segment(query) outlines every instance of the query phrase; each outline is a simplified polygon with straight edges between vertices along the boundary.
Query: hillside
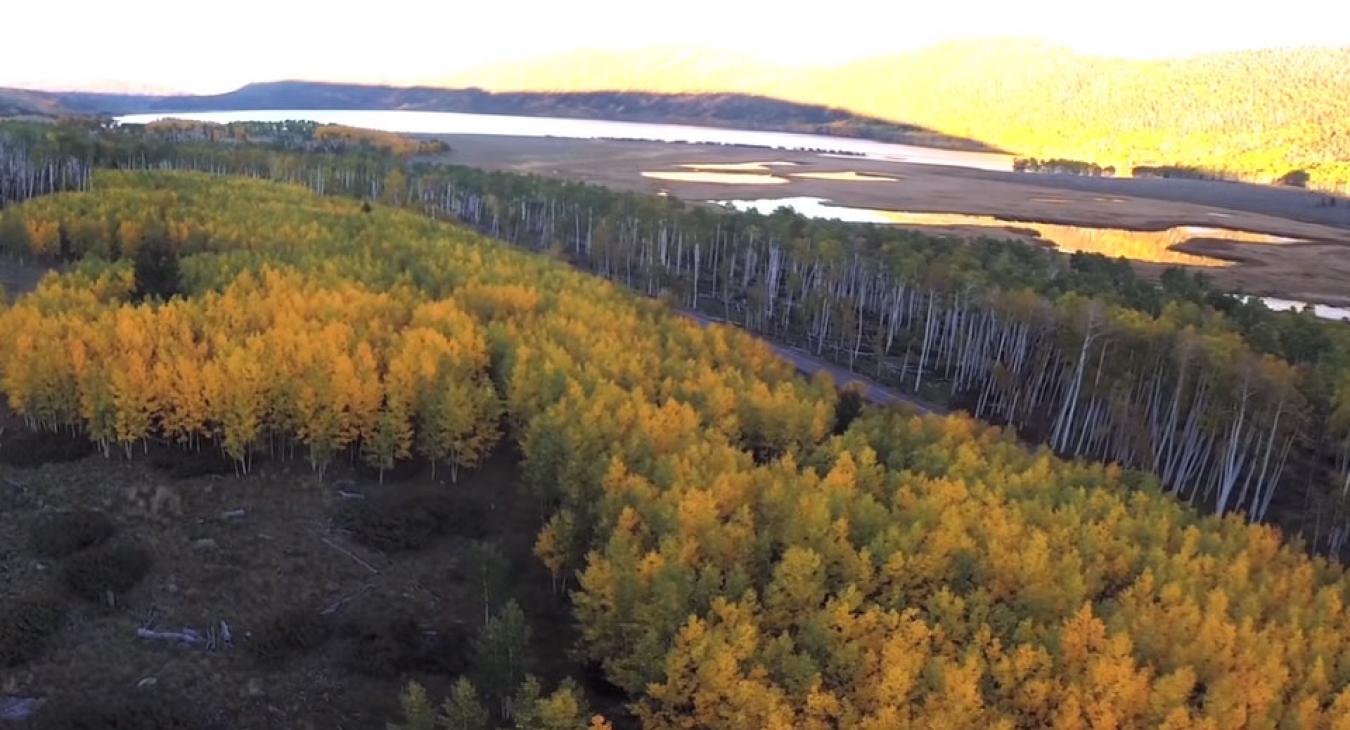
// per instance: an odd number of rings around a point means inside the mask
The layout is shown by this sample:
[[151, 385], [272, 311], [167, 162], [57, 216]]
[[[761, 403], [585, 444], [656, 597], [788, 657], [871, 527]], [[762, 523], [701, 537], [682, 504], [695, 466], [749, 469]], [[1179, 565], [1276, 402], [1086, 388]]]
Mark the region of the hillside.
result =
[[1055, 46], [1012, 40], [949, 43], [920, 51], [865, 60], [835, 68], [806, 72], [774, 68], [737, 58], [694, 57], [661, 49], [639, 53], [582, 53], [478, 70], [446, 81], [474, 83], [495, 90], [534, 89], [538, 90], [637, 89], [667, 92], [747, 92], [846, 109], [859, 114], [904, 122], [984, 142], [1022, 155], [1079, 159], [1116, 166], [1188, 164], [1268, 182], [1296, 167], [1311, 171], [1313, 185], [1345, 189], [1350, 180], [1350, 55], [1350, 48], [1252, 51], [1150, 61], [1084, 56]]
[[817, 70], [778, 68], [736, 55], [668, 48], [629, 52], [580, 52], [479, 69], [442, 79], [447, 88], [370, 86], [289, 81], [250, 85], [219, 96], [178, 96], [0, 91], [0, 109], [82, 114], [275, 108], [396, 109], [676, 122], [830, 134], [963, 148], [993, 147], [1025, 156], [1084, 160], [1125, 170], [1135, 166], [1183, 165], [1259, 182], [1271, 182], [1293, 169], [1307, 170], [1314, 188], [1350, 190], [1350, 52], [1350, 48], [1308, 48], [1237, 52], [1164, 60], [1131, 60], [1081, 55], [1056, 46], [1013, 40], [959, 42]]
[[21, 117], [25, 116], [42, 117], [48, 117], [58, 115], [64, 110], [57, 94], [21, 89], [0, 88], [0, 117]]
[[545, 116], [691, 124], [858, 137], [960, 149], [984, 149], [984, 145], [935, 133], [912, 125], [870, 118], [819, 105], [770, 98], [753, 93], [661, 93], [594, 91], [570, 92], [490, 92], [477, 88], [393, 87], [299, 81], [257, 83], [220, 95], [151, 95], [74, 92], [39, 92], [16, 89], [0, 89], [0, 114], [111, 115], [144, 112], [183, 112], [260, 109], [370, 109]]

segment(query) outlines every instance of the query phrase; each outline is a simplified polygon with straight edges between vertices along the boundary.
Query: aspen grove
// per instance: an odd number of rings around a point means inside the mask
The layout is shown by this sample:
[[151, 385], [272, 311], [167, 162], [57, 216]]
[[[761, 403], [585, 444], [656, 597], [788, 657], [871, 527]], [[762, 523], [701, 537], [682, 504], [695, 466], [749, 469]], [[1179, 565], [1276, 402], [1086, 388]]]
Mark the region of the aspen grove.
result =
[[[766, 216], [689, 207], [671, 199], [615, 193], [602, 188], [541, 178], [433, 164], [342, 132], [322, 134], [310, 123], [175, 126], [171, 132], [114, 130], [95, 137], [98, 166], [192, 169], [291, 181], [323, 193], [361, 196], [459, 221], [516, 245], [557, 255], [635, 290], [722, 318], [996, 423], [1015, 425], [1023, 438], [1048, 445], [1061, 455], [1086, 457], [1151, 471], [1177, 498], [1213, 511], [1278, 522], [1322, 551], [1340, 556], [1350, 539], [1350, 328], [1304, 315], [1277, 313], [1209, 289], [1202, 279], [1179, 269], [1168, 270], [1159, 286], [1137, 278], [1126, 263], [1092, 256], [1067, 257], [1004, 241], [961, 242], [883, 227], [809, 220], [785, 211]], [[79, 224], [40, 201], [0, 218], [0, 249], [23, 255], [132, 254], [153, 212], [105, 212]], [[128, 229], [91, 234], [99, 226]]]
[[[534, 548], [579, 622], [577, 652], [626, 693], [645, 728], [1146, 727], [1350, 727], [1350, 584], [1339, 564], [1284, 543], [1278, 530], [1229, 515], [1203, 517], [1148, 473], [1030, 450], [1008, 431], [962, 416], [942, 418], [869, 408], [851, 422], [837, 420], [838, 394], [827, 378], [804, 380], [762, 342], [729, 326], [702, 326], [611, 282], [415, 212], [316, 194], [297, 185], [195, 173], [98, 172], [92, 191], [45, 196], [14, 209], [25, 220], [89, 226], [91, 252], [0, 312], [0, 388], [34, 427], [86, 433], [113, 458], [136, 457], [145, 438], [226, 451], [245, 471], [257, 452], [306, 461], [319, 471], [333, 458], [361, 459], [381, 468], [415, 456], [467, 469], [499, 438], [512, 439], [522, 455], [526, 485], [545, 509]], [[1024, 319], [999, 319], [974, 293], [867, 294], [927, 333], [905, 378], [970, 377], [971, 348], [997, 346], [1010, 377], [1026, 374], [1032, 382], [992, 389], [984, 406], [1012, 413], [1029, 397], [1053, 405], [1055, 451], [1126, 448], [1100, 433], [1119, 410], [1113, 398], [1156, 399], [1176, 442], [1157, 454], [1191, 477], [1186, 495], [1212, 485], [1244, 511], [1266, 495], [1299, 403], [1278, 404], [1277, 366], [1252, 358], [1250, 392], [1231, 420], [1185, 425], [1194, 409], [1178, 399], [1218, 399], [1227, 374], [1199, 369], [1227, 339], [1198, 330], [1186, 380], [1155, 372], [1129, 387], [1113, 378], [1125, 355], [1101, 357], [1101, 347], [1127, 349], [1122, 311], [1090, 301], [1070, 315], [1023, 293]], [[127, 246], [169, 246], [180, 258], [179, 294], [141, 296]], [[821, 351], [858, 339], [847, 312], [792, 297], [806, 323], [821, 309]], [[716, 300], [742, 275], [746, 253], [722, 240], [709, 254], [727, 275], [694, 278]], [[588, 726], [570, 689], [547, 702], [570, 727]], [[662, 248], [636, 244], [611, 250], [610, 273], [621, 271], [627, 250], [659, 262]], [[1195, 428], [1219, 471], [1196, 482]], [[776, 327], [782, 303], [732, 310]], [[794, 281], [783, 286], [813, 302], [819, 293]], [[861, 275], [845, 291], [876, 289]], [[1024, 350], [1030, 365], [1017, 372], [1013, 355]], [[591, 237], [592, 255], [603, 261], [601, 237]]]

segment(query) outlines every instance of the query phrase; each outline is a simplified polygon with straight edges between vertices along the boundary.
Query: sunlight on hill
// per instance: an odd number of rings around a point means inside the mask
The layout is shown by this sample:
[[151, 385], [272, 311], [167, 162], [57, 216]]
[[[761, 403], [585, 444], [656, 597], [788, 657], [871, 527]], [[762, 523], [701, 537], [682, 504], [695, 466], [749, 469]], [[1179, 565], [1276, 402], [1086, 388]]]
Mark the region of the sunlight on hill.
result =
[[641, 52], [585, 52], [484, 69], [448, 80], [492, 89], [702, 91], [751, 93], [840, 107], [856, 113], [916, 124], [955, 136], [970, 137], [1022, 155], [1079, 159], [1127, 170], [1136, 165], [1190, 165], [1251, 180], [1271, 182], [1293, 169], [1307, 169], [1314, 187], [1345, 190], [1350, 182], [1350, 81], [1350, 48], [1273, 50], [1216, 54], [1169, 60], [1127, 60], [1082, 55], [1043, 43], [1002, 40], [946, 43], [926, 50], [870, 59], [824, 70], [785, 70], [734, 55], [657, 48]]

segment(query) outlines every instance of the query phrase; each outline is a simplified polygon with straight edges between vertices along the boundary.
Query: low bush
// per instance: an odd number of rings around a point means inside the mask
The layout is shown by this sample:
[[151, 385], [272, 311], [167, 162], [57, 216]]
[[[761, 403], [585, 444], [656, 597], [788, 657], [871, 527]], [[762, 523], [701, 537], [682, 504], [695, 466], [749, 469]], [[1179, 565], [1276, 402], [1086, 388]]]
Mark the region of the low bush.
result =
[[110, 518], [102, 512], [87, 510], [54, 512], [39, 517], [30, 533], [30, 545], [38, 555], [49, 558], [62, 558], [82, 550], [103, 544], [115, 534], [116, 528]]
[[278, 663], [292, 656], [309, 652], [322, 646], [331, 635], [330, 621], [317, 610], [290, 608], [270, 616], [253, 635], [249, 643], [249, 650], [260, 661], [266, 663]]
[[87, 438], [63, 432], [23, 432], [12, 435], [5, 435], [0, 442], [0, 462], [20, 468], [34, 468], [47, 463], [57, 463], [78, 460], [93, 452], [94, 446]]
[[481, 505], [465, 500], [451, 500], [448, 504], [448, 511], [443, 515], [442, 531], [448, 534], [480, 541], [487, 536], [488, 516]]
[[200, 730], [206, 726], [195, 710], [186, 702], [157, 696], [117, 696], [102, 698], [76, 697], [58, 698], [46, 702], [35, 718], [37, 730]]
[[46, 647], [50, 638], [59, 628], [64, 612], [62, 607], [56, 600], [46, 597], [31, 597], [18, 600], [4, 608], [0, 615], [0, 666], [11, 667], [28, 663], [38, 657]]
[[152, 467], [175, 480], [187, 479], [213, 475], [233, 475], [237, 472], [235, 463], [215, 448], [209, 448], [198, 451], [193, 451], [178, 449], [166, 449], [156, 454], [151, 462]]
[[388, 552], [424, 549], [437, 537], [447, 532], [472, 537], [482, 536], [484, 522], [482, 510], [442, 494], [417, 494], [383, 497], [357, 502], [343, 503], [336, 516], [336, 524], [351, 533], [353, 539], [362, 545]]
[[860, 385], [851, 384], [840, 390], [835, 409], [835, 418], [832, 433], [837, 436], [845, 433], [855, 420], [862, 414], [865, 402]]
[[381, 616], [374, 618], [359, 618], [348, 621], [342, 628], [339, 664], [353, 673], [376, 677], [394, 677], [409, 672], [419, 672], [449, 676], [462, 673], [467, 666], [468, 642], [464, 633], [456, 629], [425, 631], [411, 618], [400, 616]]
[[149, 571], [152, 561], [149, 551], [140, 545], [132, 542], [113, 542], [93, 547], [77, 553], [68, 558], [62, 569], [62, 577], [65, 584], [74, 594], [90, 601], [101, 601], [111, 594], [114, 598], [127, 592], [143, 579]]
[[383, 484], [397, 484], [406, 482], [420, 475], [426, 467], [426, 461], [422, 459], [398, 460], [391, 469], [384, 469], [382, 475], [380, 470], [362, 461], [358, 461], [354, 468], [357, 474], [366, 479], [378, 480]]

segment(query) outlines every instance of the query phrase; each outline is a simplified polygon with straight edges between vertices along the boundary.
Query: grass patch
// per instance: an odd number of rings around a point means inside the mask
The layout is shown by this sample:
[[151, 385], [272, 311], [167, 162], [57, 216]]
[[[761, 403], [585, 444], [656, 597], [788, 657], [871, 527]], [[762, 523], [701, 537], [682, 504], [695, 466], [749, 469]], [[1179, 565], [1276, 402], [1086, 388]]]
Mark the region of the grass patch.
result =
[[354, 471], [363, 478], [371, 480], [380, 480], [382, 484], [397, 484], [409, 481], [420, 475], [426, 466], [426, 461], [420, 458], [397, 461], [391, 469], [384, 470], [382, 474], [380, 470], [363, 461], [358, 461], [354, 466]]
[[440, 535], [448, 533], [472, 537], [480, 537], [484, 530], [484, 513], [480, 507], [444, 494], [416, 494], [384, 497], [343, 504], [335, 516], [338, 525], [351, 533], [353, 540], [362, 545], [387, 552], [419, 550], [428, 546]]
[[249, 651], [261, 662], [267, 664], [279, 663], [292, 656], [309, 652], [322, 646], [331, 635], [331, 625], [327, 617], [312, 609], [287, 609], [271, 616], [254, 634], [249, 644]]
[[19, 468], [33, 468], [49, 463], [58, 463], [78, 460], [93, 452], [94, 446], [87, 438], [62, 432], [44, 432], [27, 432], [5, 437], [0, 443], [0, 462]]
[[232, 476], [236, 474], [236, 464], [213, 447], [202, 450], [187, 450], [174, 448], [161, 450], [151, 461], [151, 466], [172, 479], [179, 480], [216, 475]]
[[409, 672], [420, 672], [450, 676], [462, 673], [467, 666], [468, 640], [464, 633], [456, 629], [426, 632], [412, 618], [381, 616], [352, 619], [342, 627], [339, 662], [348, 672], [375, 677], [394, 677]]
[[117, 542], [104, 544], [74, 554], [66, 562], [62, 570], [62, 581], [74, 594], [89, 601], [103, 601], [110, 593], [114, 598], [127, 592], [142, 580], [149, 571], [152, 561], [149, 551], [140, 545], [132, 542]]
[[187, 704], [176, 700], [150, 696], [115, 696], [93, 699], [82, 697], [63, 698], [47, 702], [36, 717], [36, 729], [41, 730], [202, 730], [206, 725]]
[[11, 667], [26, 664], [41, 655], [51, 636], [58, 631], [64, 612], [62, 607], [56, 600], [46, 597], [32, 597], [19, 600], [8, 606], [0, 614], [0, 666]]
[[39, 518], [30, 533], [30, 544], [35, 553], [46, 558], [62, 558], [88, 548], [103, 544], [115, 534], [116, 529], [111, 519], [102, 512], [87, 510], [76, 510], [48, 514]]

